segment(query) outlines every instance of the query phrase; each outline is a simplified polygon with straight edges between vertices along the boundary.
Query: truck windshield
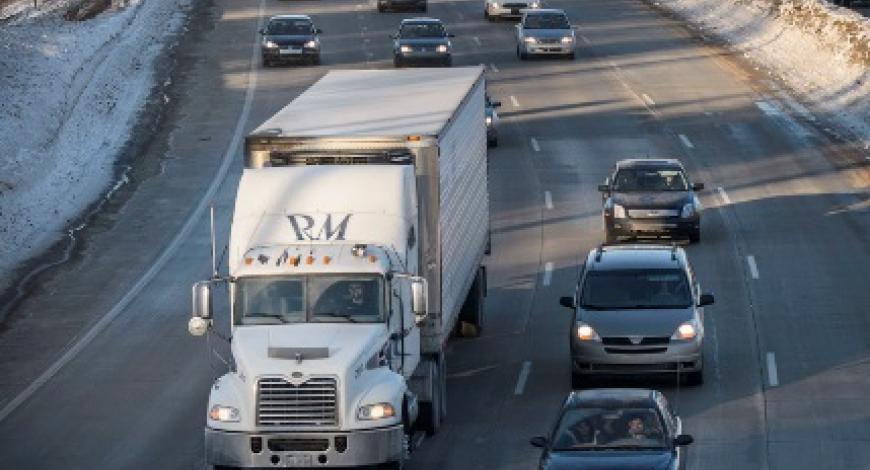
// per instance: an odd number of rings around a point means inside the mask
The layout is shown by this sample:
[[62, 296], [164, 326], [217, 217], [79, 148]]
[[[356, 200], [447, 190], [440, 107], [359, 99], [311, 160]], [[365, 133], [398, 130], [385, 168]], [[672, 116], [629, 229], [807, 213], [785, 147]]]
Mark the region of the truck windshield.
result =
[[371, 323], [380, 322], [384, 316], [384, 290], [382, 277], [377, 276], [320, 275], [316, 276], [266, 277], [241, 278], [236, 280], [234, 291], [234, 316], [236, 325], [298, 323], [317, 322], [352, 323]]

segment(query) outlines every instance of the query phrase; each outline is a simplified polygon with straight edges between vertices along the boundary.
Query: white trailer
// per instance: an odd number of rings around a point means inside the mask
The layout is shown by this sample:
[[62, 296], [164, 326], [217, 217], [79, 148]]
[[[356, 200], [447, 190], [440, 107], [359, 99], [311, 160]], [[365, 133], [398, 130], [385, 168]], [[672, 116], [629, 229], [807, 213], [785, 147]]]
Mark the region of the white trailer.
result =
[[218, 379], [210, 393], [206, 431], [206, 461], [216, 466], [246, 467], [303, 466], [345, 467], [384, 464], [403, 466], [413, 430], [436, 433], [446, 413], [446, 374], [444, 349], [451, 332], [459, 329], [472, 336], [481, 332], [486, 281], [483, 260], [489, 245], [489, 225], [483, 71], [482, 67], [377, 71], [332, 71], [246, 137], [245, 167], [238, 190], [230, 238], [227, 279], [204, 281], [194, 286], [194, 315], [189, 326], [192, 334], [204, 334], [212, 324], [210, 285], [227, 281], [230, 294], [233, 370]]

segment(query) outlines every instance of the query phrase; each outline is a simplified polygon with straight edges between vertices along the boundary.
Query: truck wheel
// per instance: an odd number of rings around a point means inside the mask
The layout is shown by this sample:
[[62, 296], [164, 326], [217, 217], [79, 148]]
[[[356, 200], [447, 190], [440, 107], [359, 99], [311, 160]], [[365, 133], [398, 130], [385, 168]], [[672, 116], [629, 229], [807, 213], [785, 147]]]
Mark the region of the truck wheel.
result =
[[442, 378], [440, 368], [440, 361], [436, 361], [436, 364], [430, 369], [433, 375], [431, 378], [433, 385], [432, 402], [420, 402], [418, 422], [420, 428], [429, 436], [436, 434], [440, 428], [442, 415], [444, 405], [442, 403], [442, 395], [443, 389], [446, 384], [442, 384]]
[[703, 374], [703, 370], [699, 370], [699, 371], [687, 373], [681, 378], [686, 386], [699, 386], [703, 384], [704, 380]]
[[692, 230], [689, 235], [689, 241], [692, 243], [696, 243], [700, 241], [701, 237], [700, 229], [696, 229], [698, 230]]
[[485, 271], [482, 267], [478, 269], [477, 274], [460, 312], [459, 320], [462, 321], [461, 333], [463, 337], [479, 337], [483, 329], [485, 308]]
[[577, 390], [582, 389], [583, 385], [582, 375], [577, 374], [572, 371], [571, 376], [571, 389], [573, 390]]

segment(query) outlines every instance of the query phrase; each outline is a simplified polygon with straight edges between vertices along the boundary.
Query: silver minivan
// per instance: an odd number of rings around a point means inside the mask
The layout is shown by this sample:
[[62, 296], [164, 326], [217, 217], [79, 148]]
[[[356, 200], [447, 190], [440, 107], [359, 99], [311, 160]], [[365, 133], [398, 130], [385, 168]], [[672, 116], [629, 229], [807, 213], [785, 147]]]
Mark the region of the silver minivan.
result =
[[560, 298], [560, 304], [573, 310], [574, 314], [570, 335], [572, 385], [580, 387], [584, 376], [595, 374], [677, 374], [680, 380], [692, 386], [703, 383], [704, 306], [714, 303], [713, 294], [701, 293], [700, 285], [691, 268], [684, 250], [676, 246], [650, 245], [603, 246], [590, 251], [580, 270], [575, 296]]
[[564, 11], [557, 9], [539, 9], [535, 10], [523, 10], [523, 16], [517, 26], [517, 40], [516, 53], [522, 61], [534, 55], [553, 55], [562, 56], [572, 60], [575, 56], [576, 46], [576, 37], [574, 29]]

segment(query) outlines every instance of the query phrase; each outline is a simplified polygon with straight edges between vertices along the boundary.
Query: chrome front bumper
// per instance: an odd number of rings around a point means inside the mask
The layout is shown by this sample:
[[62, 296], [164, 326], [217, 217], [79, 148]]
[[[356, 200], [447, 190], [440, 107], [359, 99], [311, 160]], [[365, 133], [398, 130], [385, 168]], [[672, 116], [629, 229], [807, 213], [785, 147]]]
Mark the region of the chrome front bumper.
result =
[[[403, 447], [403, 429], [400, 424], [392, 427], [344, 432], [289, 432], [263, 433], [229, 432], [205, 428], [205, 450], [207, 463], [211, 465], [251, 468], [338, 467], [365, 466], [397, 461], [402, 457]], [[346, 438], [346, 446], [341, 443]]]

